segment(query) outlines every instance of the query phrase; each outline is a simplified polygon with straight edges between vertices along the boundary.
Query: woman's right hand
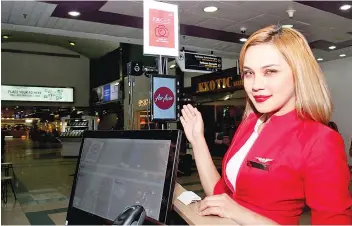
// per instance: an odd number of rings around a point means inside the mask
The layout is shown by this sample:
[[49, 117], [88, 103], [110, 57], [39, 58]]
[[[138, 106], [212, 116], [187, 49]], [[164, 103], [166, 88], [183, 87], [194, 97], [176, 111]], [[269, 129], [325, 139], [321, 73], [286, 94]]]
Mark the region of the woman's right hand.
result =
[[182, 115], [180, 118], [180, 120], [184, 129], [187, 138], [190, 143], [194, 146], [196, 142], [202, 140], [200, 139], [204, 139], [204, 125], [202, 117], [200, 112], [195, 108], [189, 104], [188, 105], [184, 105], [182, 110], [181, 111]]

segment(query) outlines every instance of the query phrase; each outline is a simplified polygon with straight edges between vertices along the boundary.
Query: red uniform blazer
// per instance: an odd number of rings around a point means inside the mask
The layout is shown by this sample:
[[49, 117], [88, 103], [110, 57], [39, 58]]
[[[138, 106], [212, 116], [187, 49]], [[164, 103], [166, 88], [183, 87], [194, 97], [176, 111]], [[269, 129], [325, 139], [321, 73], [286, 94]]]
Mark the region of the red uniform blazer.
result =
[[[258, 118], [257, 114], [251, 114], [242, 122], [233, 139], [230, 147], [223, 160], [222, 167], [222, 177], [215, 186], [214, 194], [226, 193], [241, 205], [280, 224], [293, 224], [297, 225], [305, 203], [312, 209], [312, 224], [345, 224], [352, 225], [352, 198], [349, 190], [350, 174], [347, 163], [347, 156], [344, 150], [343, 138], [336, 132], [323, 124], [310, 120], [303, 120], [298, 118], [296, 110], [282, 116], [272, 116], [269, 123], [265, 126], [240, 167], [236, 182], [236, 192], [226, 175], [226, 166], [233, 155], [243, 146], [254, 130]], [[272, 161], [267, 163], [268, 170], [259, 169], [250, 165], [248, 161], [259, 162], [256, 157], [272, 159]]]

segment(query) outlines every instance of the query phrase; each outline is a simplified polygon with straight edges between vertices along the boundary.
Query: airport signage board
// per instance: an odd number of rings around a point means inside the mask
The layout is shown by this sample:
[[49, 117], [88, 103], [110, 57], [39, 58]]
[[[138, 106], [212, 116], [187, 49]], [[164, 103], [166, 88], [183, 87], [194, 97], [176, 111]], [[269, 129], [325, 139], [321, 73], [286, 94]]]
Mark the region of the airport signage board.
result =
[[208, 74], [206, 73], [218, 72], [222, 70], [222, 58], [213, 55], [209, 55], [190, 52], [181, 52], [178, 58], [176, 58], [176, 61], [182, 72], [194, 72]]
[[1, 85], [1, 101], [17, 101], [40, 102], [65, 102], [70, 103], [74, 102], [74, 88], [64, 87], [52, 87], [30, 86], [25, 86], [5, 85]]

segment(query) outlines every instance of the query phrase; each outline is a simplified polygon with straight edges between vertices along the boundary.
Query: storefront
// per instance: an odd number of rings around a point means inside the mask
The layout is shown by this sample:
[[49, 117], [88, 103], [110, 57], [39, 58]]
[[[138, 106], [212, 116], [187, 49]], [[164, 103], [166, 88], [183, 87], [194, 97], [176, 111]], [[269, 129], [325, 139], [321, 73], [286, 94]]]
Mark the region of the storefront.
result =
[[[205, 135], [208, 145], [213, 147], [219, 144], [223, 144], [227, 145], [232, 139], [233, 135], [241, 121], [245, 105], [246, 95], [243, 86], [243, 81], [237, 71], [237, 68], [230, 68], [220, 72], [207, 74], [191, 78], [192, 86], [192, 90], [193, 98], [199, 110], [202, 114], [205, 125]], [[214, 150], [219, 149], [215, 147]]]
[[23, 137], [24, 131], [28, 131], [26, 137], [30, 137], [34, 127], [39, 131], [43, 131], [43, 133], [61, 132], [62, 127], [58, 110], [60, 107], [58, 105], [64, 106], [71, 105], [75, 102], [74, 97], [74, 87], [53, 87], [33, 86], [11, 85], [1, 85], [1, 95], [2, 107], [1, 111], [2, 127], [9, 134], [13, 134], [13, 137]]

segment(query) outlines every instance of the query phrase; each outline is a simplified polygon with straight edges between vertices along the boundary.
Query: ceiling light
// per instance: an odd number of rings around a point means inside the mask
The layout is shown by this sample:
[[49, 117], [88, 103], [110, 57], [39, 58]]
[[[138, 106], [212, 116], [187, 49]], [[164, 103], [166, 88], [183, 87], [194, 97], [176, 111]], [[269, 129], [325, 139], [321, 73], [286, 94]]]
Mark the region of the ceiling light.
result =
[[4, 39], [8, 39], [10, 37], [8, 35], [4, 35], [2, 36]]
[[318, 61], [323, 61], [323, 58], [317, 58]]
[[345, 54], [340, 54], [339, 56], [341, 57], [345, 57], [347, 55]]
[[245, 42], [249, 39], [245, 38], [241, 38], [240, 40], [241, 42]]
[[69, 43], [71, 46], [75, 46], [76, 45], [75, 42], [70, 41]]
[[280, 27], [285, 28], [293, 28], [293, 25], [291, 24], [285, 24], [287, 25], [283, 25]]
[[76, 11], [70, 11], [68, 14], [71, 16], [75, 17], [80, 16], [80, 12]]
[[352, 5], [349, 5], [345, 4], [347, 5], [342, 5], [340, 8], [340, 10], [345, 10], [343, 11], [348, 10], [352, 7]]
[[214, 6], [209, 6], [204, 8], [204, 12], [214, 12], [218, 10], [218, 8]]
[[171, 66], [168, 68], [173, 69], [177, 66], [175, 64], [171, 64], [173, 65], [169, 65]]
[[331, 46], [328, 48], [332, 50], [336, 48], [336, 46]]

